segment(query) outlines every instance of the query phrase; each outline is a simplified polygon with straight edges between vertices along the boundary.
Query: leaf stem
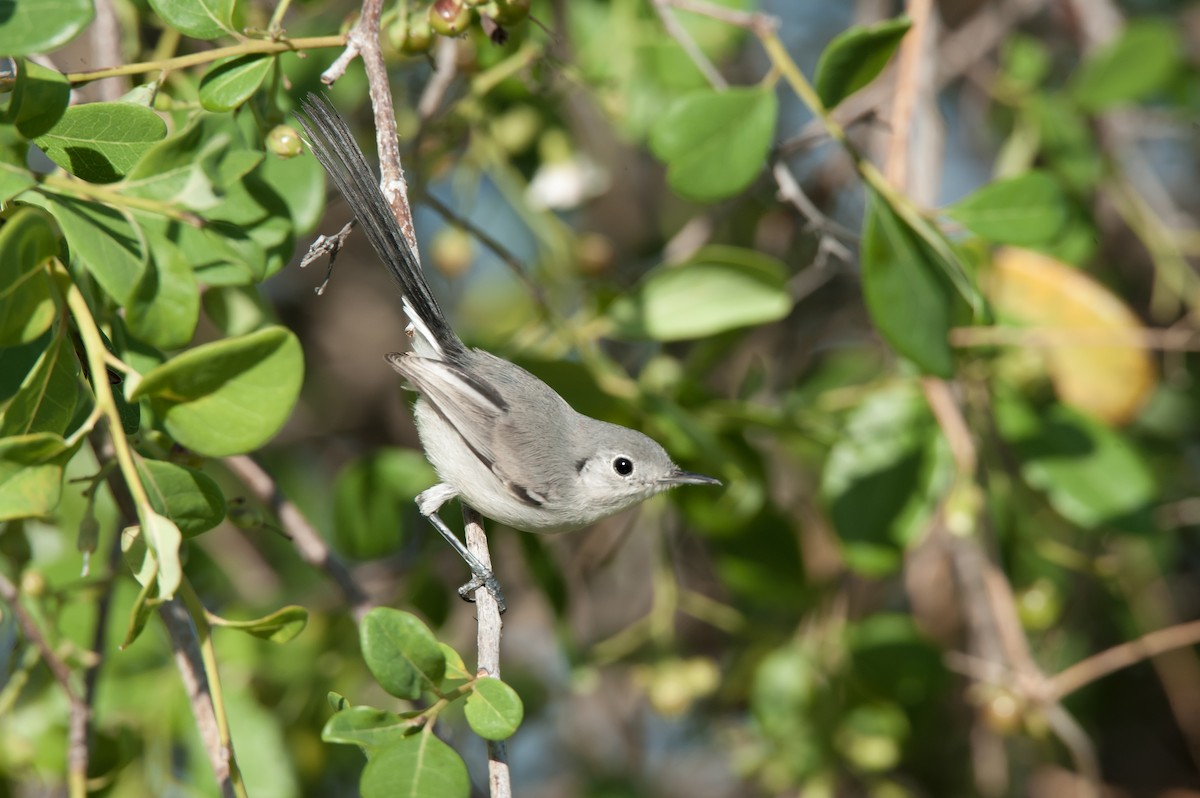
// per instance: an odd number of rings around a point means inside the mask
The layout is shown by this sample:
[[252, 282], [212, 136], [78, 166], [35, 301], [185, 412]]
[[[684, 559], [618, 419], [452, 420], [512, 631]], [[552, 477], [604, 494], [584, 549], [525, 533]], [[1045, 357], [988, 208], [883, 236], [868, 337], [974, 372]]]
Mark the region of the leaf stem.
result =
[[132, 449], [126, 436], [111, 387], [106, 377], [106, 349], [98, 327], [84, 296], [61, 263], [55, 259], [52, 269], [54, 276], [71, 312], [83, 343], [90, 372], [93, 391], [97, 406], [101, 408], [108, 421], [108, 430], [122, 475], [134, 499], [139, 521], [144, 527], [147, 521], [146, 510], [149, 506], [149, 500], [134, 463]]
[[58, 174], [50, 174], [45, 177], [42, 185], [84, 198], [102, 201], [107, 204], [156, 214], [197, 227], [202, 227], [205, 221], [195, 213], [180, 210], [163, 202], [146, 198], [130, 196], [104, 186], [73, 178], [69, 178]]
[[248, 798], [234, 752], [218, 669], [218, 665], [209, 624], [207, 611], [186, 577], [180, 582], [179, 595], [187, 609], [195, 627], [219, 735], [219, 744], [228, 758], [229, 775], [233, 790], [241, 798]]
[[280, 34], [283, 30], [282, 22], [285, 15], [291, 4], [291, 0], [280, 0], [273, 13], [267, 28], [268, 32], [273, 36]]
[[163, 59], [65, 74], [69, 83], [79, 85], [103, 78], [142, 74], [150, 72], [174, 70], [208, 63], [227, 57], [252, 54], [275, 54], [302, 50], [341, 47], [346, 45], [346, 35], [327, 36], [273, 40], [265, 39], [245, 41], [235, 45]]

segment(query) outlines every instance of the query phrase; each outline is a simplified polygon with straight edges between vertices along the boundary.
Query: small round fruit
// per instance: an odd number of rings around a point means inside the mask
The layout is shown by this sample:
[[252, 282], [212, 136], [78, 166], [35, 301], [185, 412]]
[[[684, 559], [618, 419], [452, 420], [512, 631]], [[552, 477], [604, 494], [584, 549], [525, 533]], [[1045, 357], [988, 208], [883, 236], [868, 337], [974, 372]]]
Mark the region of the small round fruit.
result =
[[292, 127], [285, 125], [280, 125], [273, 128], [268, 134], [266, 141], [267, 148], [273, 154], [284, 159], [289, 159], [300, 155], [303, 151], [303, 143], [297, 131]]
[[491, 16], [502, 25], [514, 25], [524, 21], [528, 17], [530, 12], [531, 0], [495, 0], [490, 4], [495, 7], [495, 13]]
[[472, 12], [461, 0], [436, 0], [429, 6], [428, 19], [433, 31], [443, 36], [457, 36], [463, 33], [471, 22]]
[[433, 42], [433, 32], [428, 15], [418, 14], [413, 14], [409, 17], [405, 39], [398, 49], [405, 54], [414, 55], [421, 55], [429, 52]]

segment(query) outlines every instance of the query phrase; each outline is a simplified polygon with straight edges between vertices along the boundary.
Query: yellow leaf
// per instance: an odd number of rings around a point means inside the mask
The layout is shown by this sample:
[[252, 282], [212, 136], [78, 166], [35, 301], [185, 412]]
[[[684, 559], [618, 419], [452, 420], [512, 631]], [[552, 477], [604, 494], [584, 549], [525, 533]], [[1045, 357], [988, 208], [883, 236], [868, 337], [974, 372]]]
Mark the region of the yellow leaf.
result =
[[1155, 366], [1144, 346], [1140, 320], [1117, 295], [1080, 270], [1037, 252], [1015, 248], [997, 250], [983, 287], [1001, 320], [1037, 329], [1044, 344], [1046, 369], [1061, 401], [1110, 424], [1123, 424], [1133, 419], [1158, 382]]

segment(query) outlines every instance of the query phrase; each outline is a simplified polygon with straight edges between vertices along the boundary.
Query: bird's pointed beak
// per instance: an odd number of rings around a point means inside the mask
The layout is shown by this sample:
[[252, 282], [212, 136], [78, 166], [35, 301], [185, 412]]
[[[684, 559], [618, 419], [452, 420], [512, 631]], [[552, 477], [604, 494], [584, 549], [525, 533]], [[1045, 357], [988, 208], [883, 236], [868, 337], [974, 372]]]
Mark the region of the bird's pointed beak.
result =
[[688, 485], [713, 485], [718, 486], [723, 485], [719, 479], [677, 469], [673, 472], [659, 481], [665, 486]]

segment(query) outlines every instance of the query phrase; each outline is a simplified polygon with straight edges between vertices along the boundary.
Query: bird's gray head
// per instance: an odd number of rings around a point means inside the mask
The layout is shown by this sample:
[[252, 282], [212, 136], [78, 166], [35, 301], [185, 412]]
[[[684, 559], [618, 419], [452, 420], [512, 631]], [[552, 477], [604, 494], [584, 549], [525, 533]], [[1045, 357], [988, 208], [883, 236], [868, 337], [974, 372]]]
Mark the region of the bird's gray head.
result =
[[582, 454], [575, 464], [579, 478], [577, 484], [581, 500], [598, 509], [603, 505], [606, 515], [617, 512], [673, 487], [686, 484], [720, 485], [720, 480], [681, 470], [659, 444], [642, 433], [624, 427], [588, 419], [596, 425], [587, 424], [587, 434], [578, 443], [577, 451]]

